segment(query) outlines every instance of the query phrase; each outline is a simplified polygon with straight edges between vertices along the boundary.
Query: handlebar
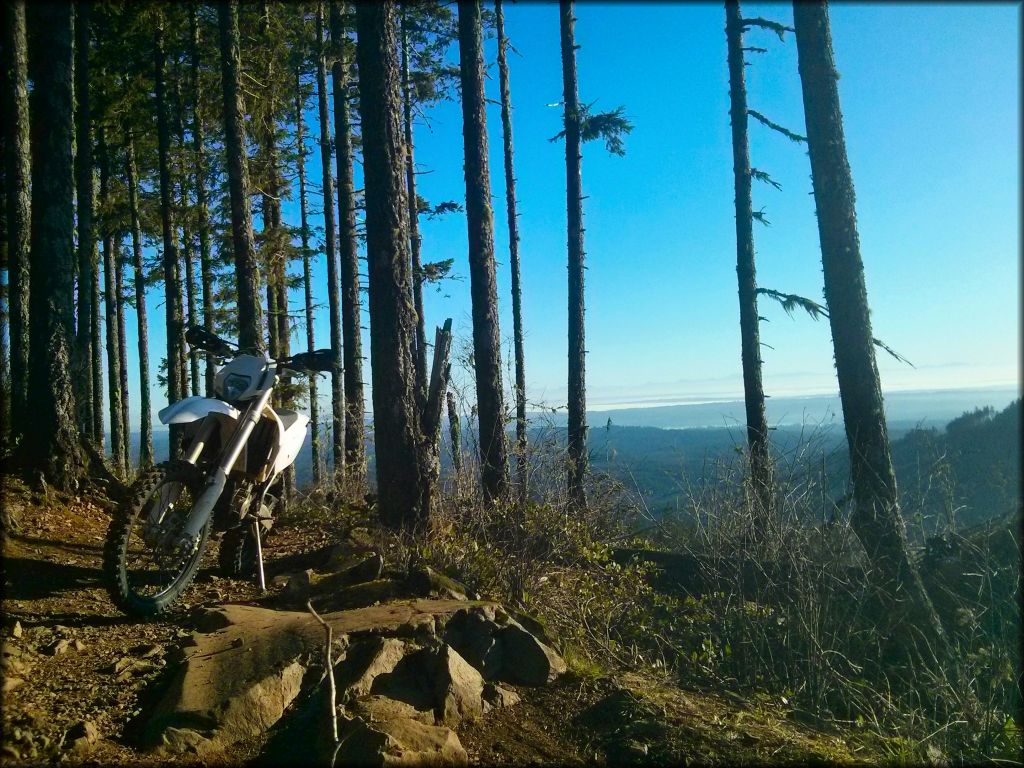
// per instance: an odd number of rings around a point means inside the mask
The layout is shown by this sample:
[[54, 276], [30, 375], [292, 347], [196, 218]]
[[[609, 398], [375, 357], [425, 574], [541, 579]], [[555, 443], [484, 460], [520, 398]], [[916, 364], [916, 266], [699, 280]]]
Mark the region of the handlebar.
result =
[[238, 347], [198, 326], [190, 326], [185, 332], [185, 341], [191, 346], [219, 356], [229, 356], [235, 354]]
[[[332, 349], [321, 349], [310, 352], [304, 352], [276, 361], [277, 365], [281, 368], [299, 372], [329, 372], [334, 369], [335, 355]], [[238, 346], [213, 334], [198, 326], [189, 326], [185, 334], [185, 340], [192, 347], [203, 350], [222, 357], [232, 357], [240, 351]]]
[[279, 366], [298, 372], [329, 372], [334, 369], [335, 355], [333, 349], [321, 349], [310, 352], [303, 352], [286, 359], [278, 361]]

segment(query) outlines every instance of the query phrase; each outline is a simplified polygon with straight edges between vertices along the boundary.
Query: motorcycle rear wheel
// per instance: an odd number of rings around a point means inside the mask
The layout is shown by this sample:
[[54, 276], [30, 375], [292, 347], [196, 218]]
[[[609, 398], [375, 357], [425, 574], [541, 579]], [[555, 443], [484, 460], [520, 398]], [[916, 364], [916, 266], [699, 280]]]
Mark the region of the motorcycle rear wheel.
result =
[[209, 520], [200, 533], [198, 543], [191, 553], [184, 554], [175, 549], [187, 516], [203, 488], [204, 473], [193, 465], [180, 461], [160, 464], [145, 471], [132, 486], [128, 497], [118, 508], [108, 530], [104, 552], [104, 571], [110, 596], [117, 607], [129, 615], [149, 617], [164, 613], [191, 583], [197, 571], [209, 538], [211, 526]]

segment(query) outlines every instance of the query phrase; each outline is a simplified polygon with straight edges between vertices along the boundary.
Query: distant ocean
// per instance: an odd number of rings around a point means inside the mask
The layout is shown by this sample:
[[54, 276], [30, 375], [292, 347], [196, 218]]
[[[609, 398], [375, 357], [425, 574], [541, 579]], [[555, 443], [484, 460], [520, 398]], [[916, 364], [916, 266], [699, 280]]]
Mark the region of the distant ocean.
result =
[[[890, 427], [904, 430], [918, 426], [939, 428], [966, 411], [987, 406], [1000, 410], [1022, 395], [1017, 387], [984, 388], [888, 392], [884, 395], [887, 418]], [[588, 424], [595, 430], [605, 426], [610, 420], [613, 425], [623, 427], [655, 427], [663, 429], [699, 429], [734, 428], [745, 423], [743, 400], [732, 400], [640, 408], [629, 408], [588, 413]], [[842, 413], [838, 394], [817, 396], [768, 398], [766, 407], [769, 424], [773, 426], [842, 427]], [[310, 482], [312, 471], [310, 437], [307, 432], [306, 444], [296, 461], [297, 480], [300, 485]], [[535, 412], [529, 417], [534, 426], [564, 427], [567, 423], [564, 410], [553, 414], [549, 412]], [[161, 424], [154, 428], [154, 451], [159, 462], [167, 458], [168, 432]], [[132, 455], [137, 459], [139, 435], [136, 431], [132, 436]], [[442, 462], [446, 463], [448, 451], [442, 451]]]

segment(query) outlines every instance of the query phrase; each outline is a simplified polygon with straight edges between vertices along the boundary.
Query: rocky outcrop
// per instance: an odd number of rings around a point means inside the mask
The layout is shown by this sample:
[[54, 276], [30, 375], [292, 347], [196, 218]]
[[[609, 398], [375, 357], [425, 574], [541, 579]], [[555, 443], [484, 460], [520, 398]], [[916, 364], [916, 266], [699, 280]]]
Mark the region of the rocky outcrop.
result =
[[[520, 699], [515, 691], [498, 683], [541, 686], [566, 669], [557, 653], [495, 603], [465, 599], [465, 588], [426, 568], [411, 577], [417, 592], [449, 595], [448, 599], [400, 599], [410, 591], [410, 578], [386, 578], [381, 556], [364, 551], [337, 553], [328, 560], [331, 572], [302, 571], [283, 581], [288, 585], [263, 605], [225, 604], [193, 616], [194, 633], [167, 656], [173, 676], [145, 731], [151, 745], [166, 754], [192, 754], [208, 761], [249, 758], [287, 713], [307, 711], [303, 717], [287, 718], [312, 724], [304, 759], [327, 762], [337, 746], [341, 761], [380, 765], [430, 764], [463, 765], [468, 760], [456, 733], [459, 724], [479, 717], [494, 708], [514, 705]], [[310, 601], [331, 628], [339, 746], [326, 736], [325, 627], [307, 610], [296, 610], [298, 601]]]

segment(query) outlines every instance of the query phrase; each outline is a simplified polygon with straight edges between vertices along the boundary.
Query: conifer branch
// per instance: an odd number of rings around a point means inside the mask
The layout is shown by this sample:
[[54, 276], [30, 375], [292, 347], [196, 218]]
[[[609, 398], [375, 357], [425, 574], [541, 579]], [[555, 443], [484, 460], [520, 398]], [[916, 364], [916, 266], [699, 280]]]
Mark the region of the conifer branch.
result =
[[[820, 304], [807, 298], [794, 294], [789, 294], [766, 288], [757, 288], [755, 293], [767, 296], [777, 301], [791, 318], [795, 309], [804, 309], [815, 321], [820, 317], [830, 318], [828, 310]], [[909, 360], [902, 356], [880, 339], [873, 337], [872, 343], [886, 352], [898, 361], [905, 363], [911, 367], [916, 368]]]
[[768, 173], [751, 166], [750, 173], [751, 178], [769, 184], [778, 190], [782, 189], [780, 184], [773, 180]]
[[829, 317], [827, 309], [813, 300], [794, 294], [789, 294], [767, 288], [756, 288], [756, 294], [768, 296], [778, 302], [791, 318], [795, 309], [804, 309], [815, 321], [820, 317]]
[[747, 52], [758, 53], [767, 53], [768, 49], [760, 47], [750, 46], [744, 47], [740, 50]]
[[772, 121], [757, 111], [752, 109], [747, 109], [748, 114], [753, 117], [764, 125], [782, 134], [791, 140], [798, 143], [806, 143], [807, 139], [803, 136], [792, 132], [784, 127]]
[[757, 27], [771, 31], [778, 35], [780, 41], [784, 41], [784, 32], [796, 32], [793, 28], [784, 25], [778, 22], [773, 21], [760, 17], [751, 18], [741, 19], [741, 26], [744, 28]]
[[770, 222], [767, 220], [763, 206], [760, 210], [756, 211], [752, 211], [752, 218], [765, 226], [770, 226]]

